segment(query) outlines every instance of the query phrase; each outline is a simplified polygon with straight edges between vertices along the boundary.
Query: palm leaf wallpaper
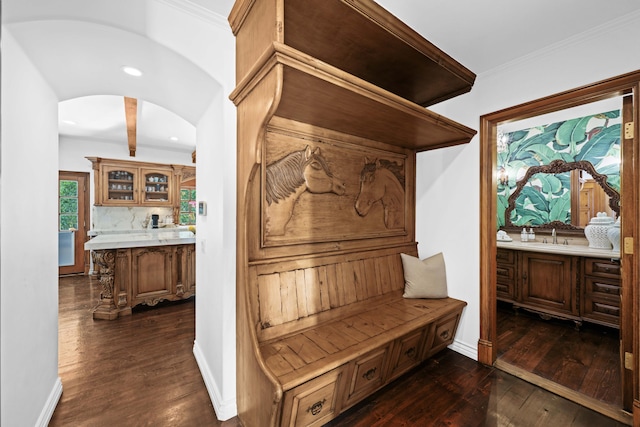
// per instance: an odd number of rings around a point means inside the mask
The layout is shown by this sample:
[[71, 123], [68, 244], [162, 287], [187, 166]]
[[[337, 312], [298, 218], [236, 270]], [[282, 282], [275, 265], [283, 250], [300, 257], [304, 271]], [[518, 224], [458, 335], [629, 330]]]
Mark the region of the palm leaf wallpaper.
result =
[[[508, 204], [508, 199], [515, 189], [517, 180], [524, 176], [529, 167], [544, 165], [558, 159], [570, 162], [585, 160], [590, 162], [598, 173], [608, 175], [607, 182], [618, 191], [620, 190], [620, 142], [621, 122], [619, 110], [606, 112], [502, 134], [498, 136], [498, 153], [497, 224], [499, 228], [505, 225], [504, 214]], [[518, 197], [515, 208], [512, 212], [511, 221], [516, 226], [535, 226], [558, 220], [567, 223], [571, 222], [570, 173], [558, 174], [536, 174], [531, 178]]]

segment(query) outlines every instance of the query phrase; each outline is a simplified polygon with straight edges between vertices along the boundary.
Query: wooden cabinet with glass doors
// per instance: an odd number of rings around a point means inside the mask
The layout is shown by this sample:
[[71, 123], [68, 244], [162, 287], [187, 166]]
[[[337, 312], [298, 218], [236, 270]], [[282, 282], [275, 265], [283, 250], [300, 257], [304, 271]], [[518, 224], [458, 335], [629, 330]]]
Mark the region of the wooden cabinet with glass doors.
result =
[[94, 157], [86, 157], [93, 163], [95, 190], [95, 206], [173, 206], [177, 200], [178, 186], [176, 171], [182, 167], [177, 166], [109, 159]]

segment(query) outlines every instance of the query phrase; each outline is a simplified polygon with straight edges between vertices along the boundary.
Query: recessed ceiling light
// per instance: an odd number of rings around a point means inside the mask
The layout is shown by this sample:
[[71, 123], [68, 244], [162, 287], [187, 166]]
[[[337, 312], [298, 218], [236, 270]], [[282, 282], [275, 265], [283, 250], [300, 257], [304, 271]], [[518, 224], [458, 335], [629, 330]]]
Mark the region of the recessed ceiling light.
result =
[[123, 72], [127, 74], [132, 76], [139, 77], [143, 74], [141, 70], [137, 68], [130, 66], [123, 66], [122, 69]]
[[71, 120], [63, 120], [62, 122], [66, 124], [72, 125], [76, 125], [77, 123], [75, 121]]
[[179, 140], [178, 137], [174, 136], [172, 136], [169, 138], [170, 140], [175, 142]]

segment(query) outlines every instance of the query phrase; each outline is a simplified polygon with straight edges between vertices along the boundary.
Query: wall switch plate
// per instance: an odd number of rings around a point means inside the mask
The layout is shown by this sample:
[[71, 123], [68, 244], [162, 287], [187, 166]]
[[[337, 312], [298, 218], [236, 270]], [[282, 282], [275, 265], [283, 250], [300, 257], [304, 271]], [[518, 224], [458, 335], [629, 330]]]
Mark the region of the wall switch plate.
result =
[[201, 201], [199, 202], [198, 203], [198, 214], [204, 216], [208, 215], [207, 214], [207, 206], [206, 202], [202, 201]]

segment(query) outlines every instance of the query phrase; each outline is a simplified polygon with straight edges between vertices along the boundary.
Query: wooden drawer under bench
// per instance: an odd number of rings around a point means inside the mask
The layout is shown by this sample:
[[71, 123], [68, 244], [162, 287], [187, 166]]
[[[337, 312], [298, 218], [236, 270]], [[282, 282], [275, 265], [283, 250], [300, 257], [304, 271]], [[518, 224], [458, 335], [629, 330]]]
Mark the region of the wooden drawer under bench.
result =
[[323, 323], [300, 332], [262, 343], [260, 349], [267, 366], [282, 384], [284, 396], [283, 401], [282, 425], [320, 425], [361, 400], [411, 368], [452, 343], [465, 302], [451, 298], [441, 299], [404, 299], [401, 292], [394, 292], [354, 314]]

